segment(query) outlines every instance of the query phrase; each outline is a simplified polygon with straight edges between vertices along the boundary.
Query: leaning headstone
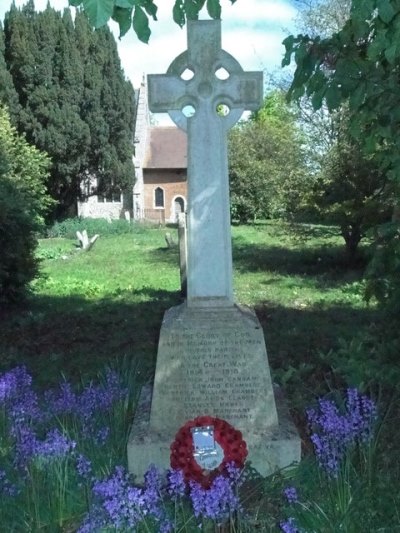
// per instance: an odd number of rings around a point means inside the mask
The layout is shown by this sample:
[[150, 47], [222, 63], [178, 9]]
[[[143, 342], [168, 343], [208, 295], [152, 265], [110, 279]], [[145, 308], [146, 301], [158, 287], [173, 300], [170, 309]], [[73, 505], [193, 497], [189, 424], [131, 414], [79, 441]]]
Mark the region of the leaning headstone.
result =
[[173, 238], [173, 237], [170, 232], [166, 232], [165, 236], [165, 240], [168, 248], [175, 248], [176, 246], [176, 244]]
[[[300, 441], [292, 423], [275, 398], [262, 328], [254, 312], [234, 304], [232, 284], [232, 262], [227, 152], [227, 132], [237, 121], [245, 110], [255, 110], [262, 104], [263, 92], [262, 72], [245, 72], [233, 57], [221, 49], [221, 34], [220, 21], [189, 21], [188, 26], [188, 48], [171, 63], [166, 75], [149, 75], [148, 80], [150, 109], [154, 112], [168, 112], [177, 125], [188, 131], [188, 162], [187, 297], [186, 303], [166, 311], [160, 333], [154, 387], [143, 390], [133, 424], [128, 447], [129, 469], [141, 478], [150, 462], [164, 468], [169, 466], [171, 444], [177, 431], [189, 420], [204, 415], [222, 419], [240, 430], [247, 445], [252, 466], [264, 475], [300, 459]], [[228, 75], [220, 80], [219, 73], [222, 68]], [[191, 106], [191, 114], [185, 114], [186, 106]], [[228, 114], [218, 113], [222, 105]], [[190, 80], [185, 72], [189, 70], [193, 74]]]
[[89, 251], [93, 246], [99, 236], [98, 234], [95, 235], [89, 239], [86, 229], [81, 232], [79, 230], [75, 232], [80, 243], [81, 249], [84, 251]]

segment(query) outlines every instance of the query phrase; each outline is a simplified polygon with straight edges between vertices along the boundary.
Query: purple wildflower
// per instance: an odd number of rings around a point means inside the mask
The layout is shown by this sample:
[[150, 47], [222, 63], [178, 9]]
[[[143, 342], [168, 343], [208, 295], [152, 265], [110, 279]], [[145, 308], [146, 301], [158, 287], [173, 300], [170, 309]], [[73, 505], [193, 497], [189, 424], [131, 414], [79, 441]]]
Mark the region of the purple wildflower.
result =
[[180, 497], [184, 496], [186, 490], [186, 486], [183, 473], [181, 470], [172, 469], [167, 473], [168, 485], [167, 491], [169, 495], [176, 497]]
[[100, 445], [104, 445], [110, 433], [110, 429], [108, 426], [104, 426], [98, 430], [95, 436], [95, 440], [96, 444]]
[[286, 499], [289, 504], [296, 503], [298, 502], [298, 495], [297, 490], [295, 487], [291, 486], [284, 489], [283, 493]]
[[295, 522], [294, 518], [289, 518], [289, 519], [285, 521], [281, 521], [279, 525], [281, 529], [284, 533], [299, 533], [299, 530], [295, 523]]
[[145, 504], [147, 512], [155, 517], [160, 520], [163, 519], [164, 515], [161, 496], [162, 482], [161, 476], [158, 470], [155, 465], [150, 465], [150, 466], [144, 476], [145, 482], [145, 488], [143, 494]]
[[131, 530], [135, 530], [136, 526], [145, 516], [150, 515], [157, 519], [161, 517], [159, 504], [160, 496], [156, 492], [155, 477], [152, 472], [151, 477], [150, 485], [143, 489], [135, 487], [130, 484], [130, 477], [123, 467], [116, 467], [113, 475], [107, 479], [95, 482], [93, 488], [93, 493], [98, 501], [94, 509], [87, 517], [79, 532], [84, 533], [90, 530], [88, 524], [93, 528], [92, 531], [97, 531], [93, 523], [93, 514], [95, 513], [102, 516], [101, 520], [96, 518], [104, 526]]
[[17, 495], [20, 492], [17, 486], [11, 483], [7, 477], [7, 475], [5, 471], [4, 470], [0, 470], [0, 493], [1, 495], [5, 495], [13, 497]]
[[42, 459], [47, 460], [57, 458], [61, 458], [67, 456], [76, 446], [76, 442], [69, 439], [57, 429], [53, 429], [48, 432], [45, 440], [39, 444], [36, 451], [36, 455]]
[[3, 374], [0, 377], [0, 404], [6, 408], [8, 416], [12, 424], [21, 424], [29, 422], [33, 420], [40, 420], [42, 416], [38, 403], [38, 398], [36, 394], [32, 389], [32, 378], [28, 373], [25, 367], [21, 366]]
[[360, 395], [356, 389], [348, 389], [345, 412], [341, 413], [336, 405], [331, 400], [319, 399], [319, 409], [311, 409], [307, 411], [308, 422], [314, 431], [311, 437], [319, 464], [328, 474], [337, 477], [341, 462], [346, 452], [355, 444], [364, 443], [371, 439], [377, 412], [375, 404], [365, 396]]
[[226, 520], [234, 512], [240, 509], [240, 502], [238, 497], [235, 493], [232, 481], [223, 475], [218, 475], [213, 481], [210, 489], [205, 489], [199, 484], [194, 481], [190, 482], [190, 496], [194, 511], [195, 517], [203, 516], [214, 520], [221, 521]]
[[76, 457], [76, 469], [80, 477], [84, 479], [88, 479], [92, 472], [92, 466], [90, 460], [87, 459], [84, 455], [80, 454]]

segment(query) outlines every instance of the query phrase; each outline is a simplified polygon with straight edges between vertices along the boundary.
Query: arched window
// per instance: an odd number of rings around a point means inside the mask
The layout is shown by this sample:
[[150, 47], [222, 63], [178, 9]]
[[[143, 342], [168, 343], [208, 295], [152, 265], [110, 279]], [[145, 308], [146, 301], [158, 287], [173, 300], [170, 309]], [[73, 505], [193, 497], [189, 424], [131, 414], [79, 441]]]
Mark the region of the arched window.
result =
[[157, 187], [154, 192], [154, 204], [156, 208], [163, 208], [164, 206], [164, 191], [162, 188], [158, 187]]

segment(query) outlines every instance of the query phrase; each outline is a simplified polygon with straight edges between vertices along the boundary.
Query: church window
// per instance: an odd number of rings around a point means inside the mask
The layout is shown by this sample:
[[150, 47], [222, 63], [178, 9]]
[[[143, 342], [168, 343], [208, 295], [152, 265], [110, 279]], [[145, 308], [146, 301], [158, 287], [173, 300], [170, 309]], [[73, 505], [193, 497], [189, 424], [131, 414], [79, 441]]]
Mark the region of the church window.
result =
[[154, 197], [155, 207], [162, 208], [164, 207], [164, 191], [162, 188], [158, 187], [157, 187], [154, 192]]

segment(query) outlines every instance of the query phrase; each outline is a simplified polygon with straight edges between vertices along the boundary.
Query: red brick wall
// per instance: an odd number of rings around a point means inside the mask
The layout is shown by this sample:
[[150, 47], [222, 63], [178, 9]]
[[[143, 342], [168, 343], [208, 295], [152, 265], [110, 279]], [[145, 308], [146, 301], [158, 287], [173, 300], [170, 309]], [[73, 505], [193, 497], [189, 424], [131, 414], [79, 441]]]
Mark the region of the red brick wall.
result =
[[164, 190], [164, 212], [166, 221], [173, 221], [174, 211], [174, 199], [178, 196], [183, 197], [185, 202], [185, 210], [187, 205], [187, 192], [186, 171], [178, 170], [148, 169], [144, 169], [143, 175], [144, 181], [144, 207], [148, 214], [148, 217], [160, 219], [154, 212], [162, 208], [155, 208], [155, 190], [158, 186]]

